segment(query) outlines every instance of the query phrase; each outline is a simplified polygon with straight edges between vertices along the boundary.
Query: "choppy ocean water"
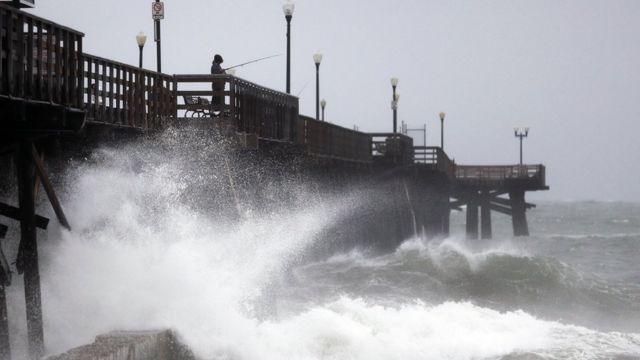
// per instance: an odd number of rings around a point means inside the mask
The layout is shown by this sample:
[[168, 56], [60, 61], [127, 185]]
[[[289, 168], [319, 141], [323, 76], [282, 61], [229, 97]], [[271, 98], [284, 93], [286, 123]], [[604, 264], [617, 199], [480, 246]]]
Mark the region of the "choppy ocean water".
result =
[[[304, 260], [319, 233], [353, 209], [353, 204], [364, 200], [356, 193], [333, 198], [309, 198], [305, 185], [290, 185], [302, 200], [297, 206], [256, 213], [238, 204], [241, 220], [231, 223], [190, 204], [192, 197], [184, 195], [194, 178], [206, 184], [227, 180], [219, 174], [188, 169], [181, 154], [169, 156], [141, 148], [103, 148], [90, 160], [70, 166], [66, 179], [65, 207], [75, 229], [70, 233], [54, 227], [40, 244], [47, 351], [54, 354], [92, 341], [95, 335], [116, 329], [173, 328], [203, 359], [640, 359], [640, 203], [544, 202], [528, 213], [532, 237], [512, 238], [509, 218], [494, 214], [494, 240], [464, 241], [464, 213], [452, 213], [452, 236], [446, 239], [409, 238], [395, 252], [380, 254], [359, 248], [320, 259]], [[24, 334], [21, 280], [8, 289], [13, 347], [19, 352]]]

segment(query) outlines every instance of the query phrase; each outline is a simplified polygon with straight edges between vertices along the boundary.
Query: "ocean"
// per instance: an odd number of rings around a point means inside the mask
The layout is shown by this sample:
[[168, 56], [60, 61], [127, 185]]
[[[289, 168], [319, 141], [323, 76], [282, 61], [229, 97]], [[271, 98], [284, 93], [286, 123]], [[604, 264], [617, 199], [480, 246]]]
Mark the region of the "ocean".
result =
[[[357, 192], [319, 196], [313, 189], [292, 179], [284, 190], [274, 183], [273, 197], [285, 190], [290, 198], [287, 206], [258, 210], [242, 201], [252, 195], [244, 191], [226, 206], [236, 207], [238, 217], [232, 221], [209, 210], [205, 203], [230, 180], [222, 167], [207, 167], [206, 151], [195, 157], [183, 150], [169, 153], [143, 144], [101, 148], [88, 157], [71, 160], [62, 179], [62, 199], [74, 231], [61, 230], [53, 220], [48, 233], [39, 233], [46, 350], [51, 355], [92, 341], [96, 335], [117, 329], [123, 330], [172, 328], [201, 359], [505, 359], [640, 359], [640, 203], [611, 202], [541, 202], [527, 213], [532, 236], [513, 238], [509, 218], [493, 213], [494, 239], [469, 241], [464, 238], [464, 212], [452, 212], [450, 238], [430, 239], [419, 234], [404, 241], [395, 251], [381, 253], [362, 246], [324, 256], [310, 256], [321, 234], [363, 202], [376, 201]], [[17, 276], [8, 291], [12, 347], [17, 358], [23, 353], [25, 334], [22, 280]], [[15, 242], [4, 245], [6, 253], [13, 258], [16, 249]], [[45, 202], [41, 201], [38, 212], [52, 216]], [[260, 168], [242, 176], [261, 176]], [[17, 230], [13, 227], [8, 237], [15, 239]], [[235, 164], [234, 159], [224, 158], [223, 164]]]

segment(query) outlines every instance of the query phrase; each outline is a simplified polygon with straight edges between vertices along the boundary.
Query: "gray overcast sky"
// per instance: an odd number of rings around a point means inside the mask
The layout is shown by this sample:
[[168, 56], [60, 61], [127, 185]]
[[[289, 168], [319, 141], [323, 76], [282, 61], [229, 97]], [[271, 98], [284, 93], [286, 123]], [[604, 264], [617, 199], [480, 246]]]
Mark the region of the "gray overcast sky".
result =
[[[399, 118], [415, 128], [427, 123], [429, 144], [439, 144], [439, 111], [445, 111], [445, 150], [460, 164], [512, 164], [518, 162], [518, 143], [513, 134], [513, 126], [528, 125], [532, 129], [525, 143], [525, 163], [546, 163], [550, 192], [534, 195], [533, 199], [557, 199], [640, 200], [639, 166], [640, 137], [640, 1], [628, 0], [476, 0], [472, 1], [444, 0], [298, 0], [292, 22], [292, 93], [300, 95], [301, 113], [315, 115], [315, 67], [311, 56], [318, 50], [324, 54], [321, 69], [321, 96], [327, 100], [326, 120], [348, 127], [358, 124], [362, 131], [391, 131], [391, 76], [399, 77]], [[207, 73], [214, 53], [223, 54], [226, 66], [286, 51], [285, 33], [286, 25], [279, 0], [165, 0], [166, 16], [162, 23], [164, 73]], [[85, 32], [84, 52], [136, 65], [138, 53], [135, 36], [141, 30], [150, 35], [145, 50], [145, 66], [155, 70], [151, 0], [37, 0], [33, 13]], [[285, 56], [240, 68], [237, 75], [262, 85], [285, 90]], [[423, 135], [413, 133], [418, 144]]]

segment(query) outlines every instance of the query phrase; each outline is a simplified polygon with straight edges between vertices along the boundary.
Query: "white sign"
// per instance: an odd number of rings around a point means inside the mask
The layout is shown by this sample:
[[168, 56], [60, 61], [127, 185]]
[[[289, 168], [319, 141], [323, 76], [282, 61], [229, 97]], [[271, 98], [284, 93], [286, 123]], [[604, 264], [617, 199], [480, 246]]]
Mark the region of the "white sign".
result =
[[152, 19], [155, 20], [159, 20], [164, 19], [164, 3], [162, 2], [153, 2], [152, 5]]

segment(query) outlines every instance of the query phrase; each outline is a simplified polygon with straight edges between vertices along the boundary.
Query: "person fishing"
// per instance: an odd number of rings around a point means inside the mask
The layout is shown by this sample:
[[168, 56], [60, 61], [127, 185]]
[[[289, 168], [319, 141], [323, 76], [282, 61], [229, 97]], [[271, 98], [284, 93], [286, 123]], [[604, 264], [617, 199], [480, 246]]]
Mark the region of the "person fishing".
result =
[[[225, 69], [222, 68], [221, 65], [223, 63], [223, 59], [221, 55], [215, 54], [211, 67], [211, 74], [215, 75], [226, 74]], [[216, 95], [214, 94], [212, 98], [212, 113], [215, 115], [214, 110], [221, 111], [221, 106], [219, 105], [224, 105], [224, 96]], [[218, 82], [214, 81], [212, 84], [212, 89], [214, 93], [220, 91], [224, 91], [225, 86], [225, 82]]]

